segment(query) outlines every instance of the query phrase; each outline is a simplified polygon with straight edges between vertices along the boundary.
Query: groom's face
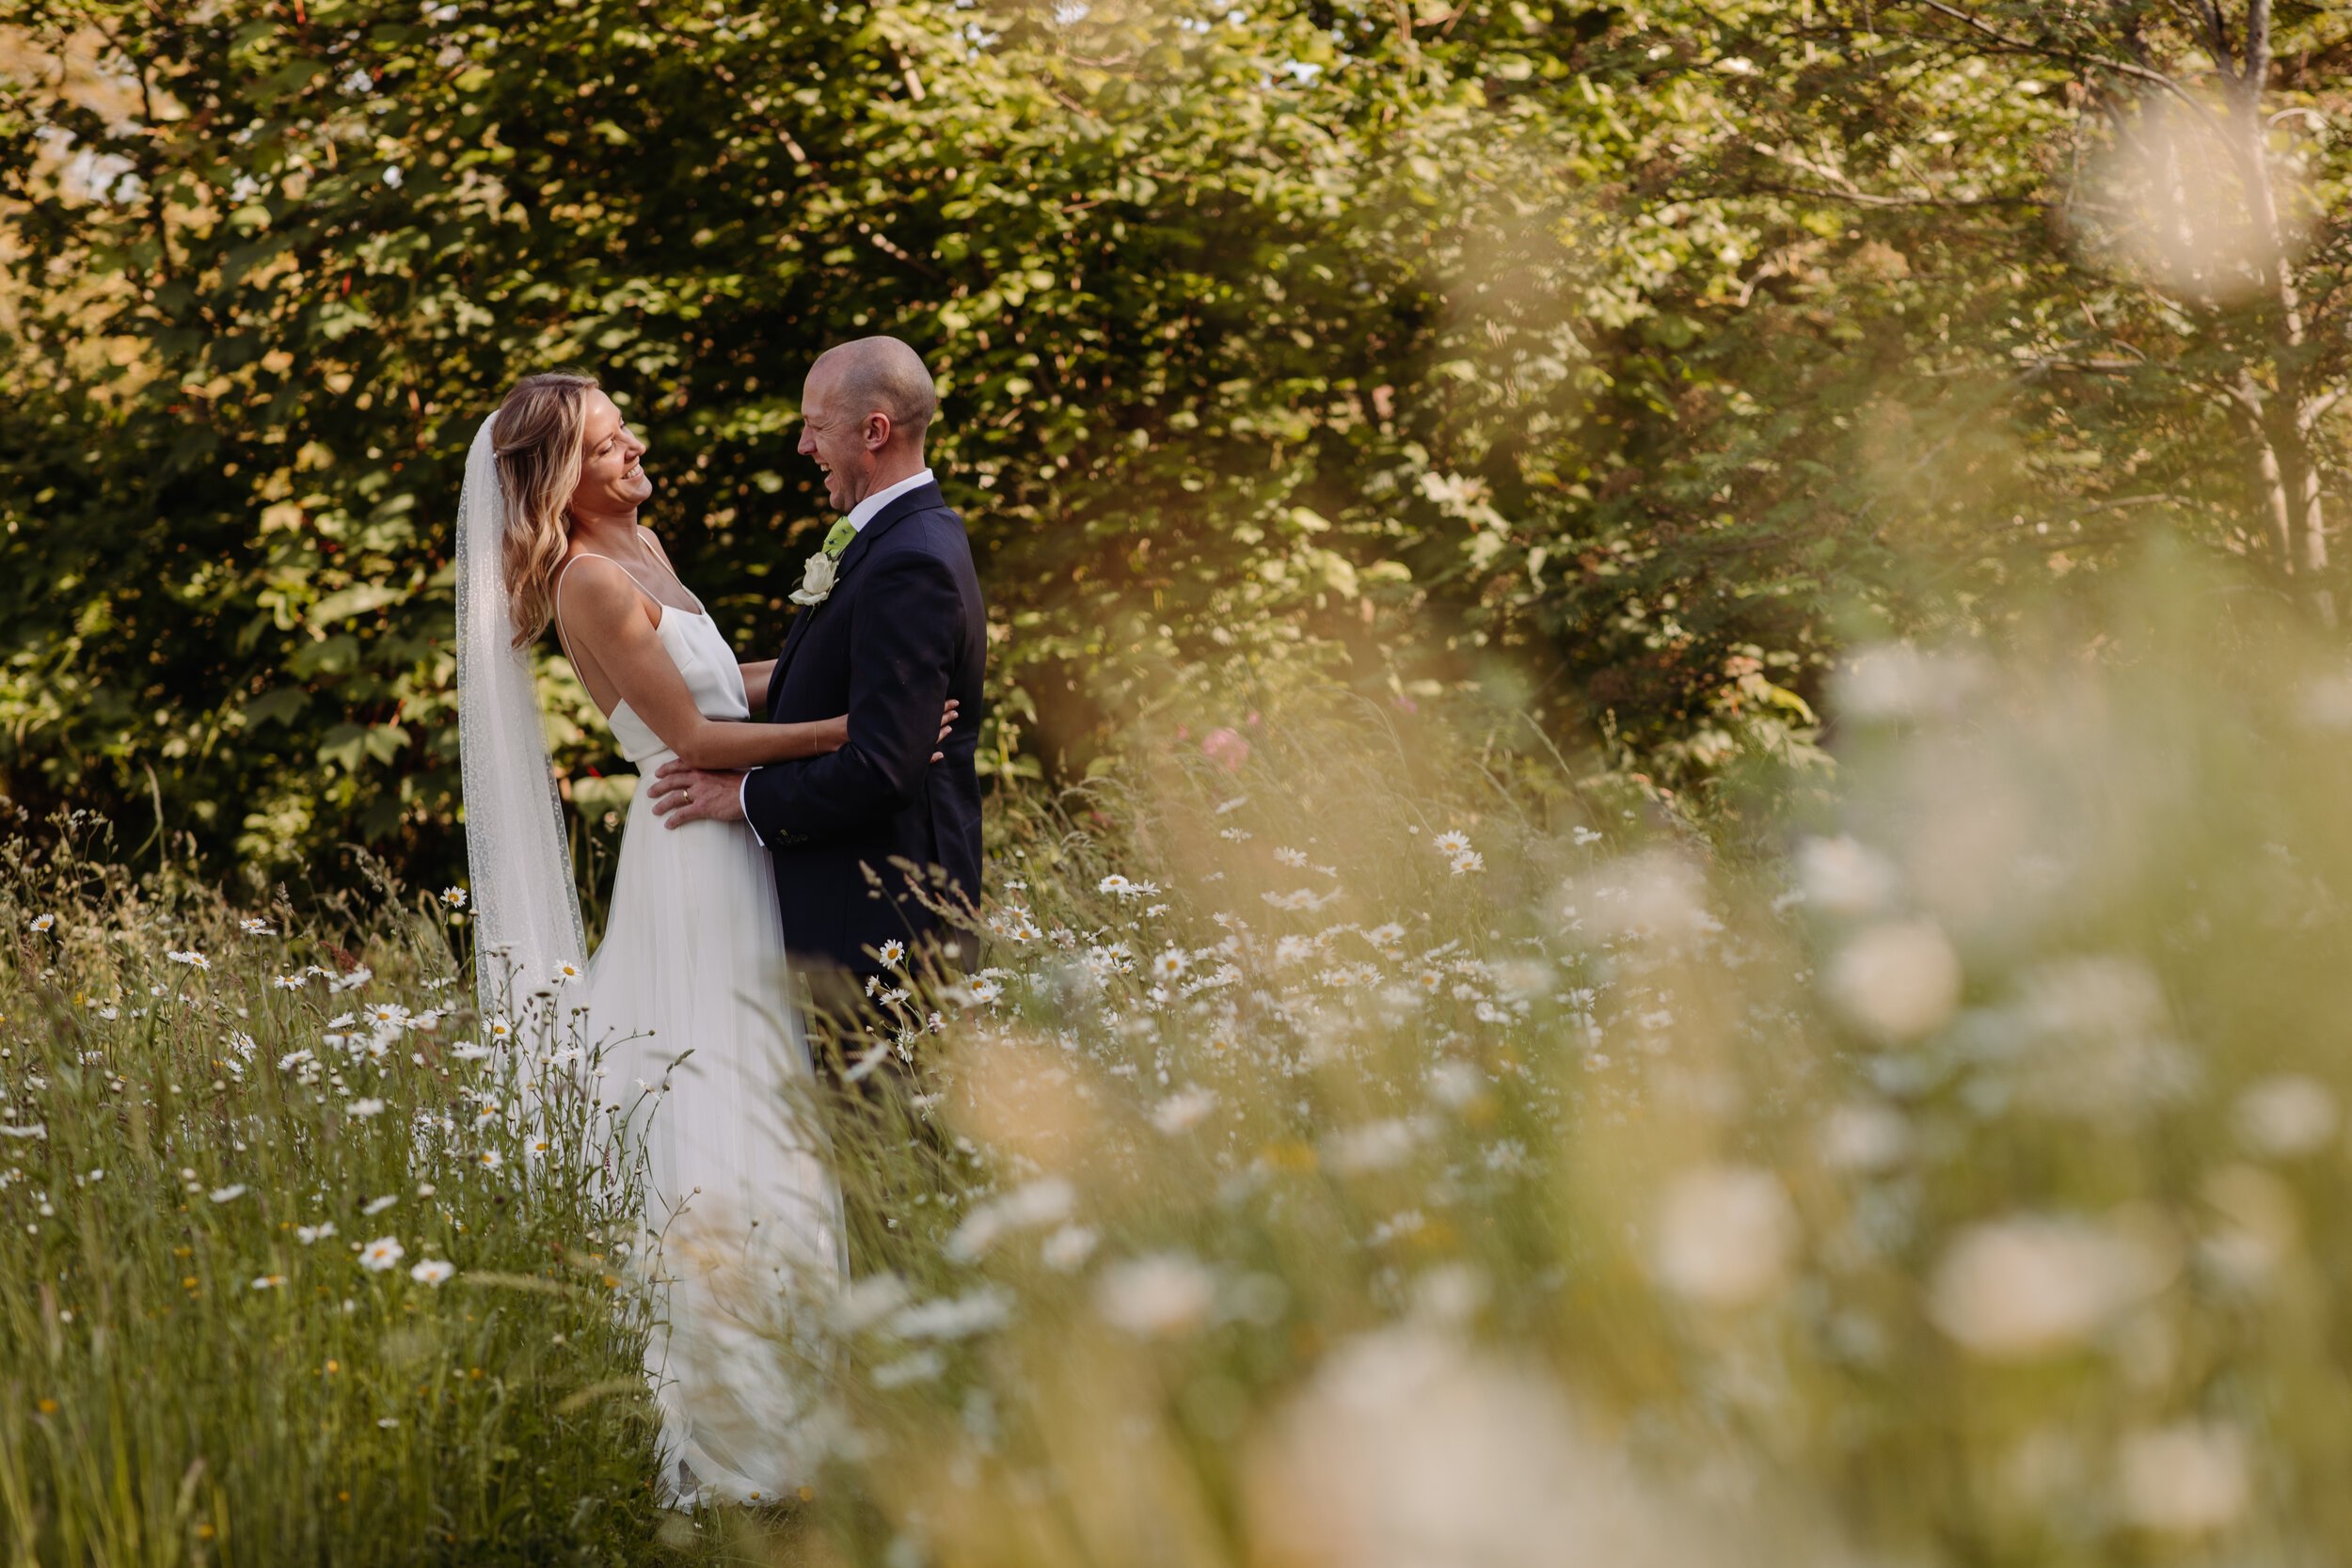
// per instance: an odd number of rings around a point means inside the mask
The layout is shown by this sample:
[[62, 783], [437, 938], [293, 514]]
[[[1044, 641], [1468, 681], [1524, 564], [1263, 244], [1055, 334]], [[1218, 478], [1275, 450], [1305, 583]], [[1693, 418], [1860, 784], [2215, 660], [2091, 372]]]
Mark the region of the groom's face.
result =
[[797, 448], [802, 454], [816, 460], [823, 471], [828, 500], [840, 513], [850, 512], [873, 488], [873, 477], [881, 463], [873, 418], [851, 408], [842, 394], [841, 378], [825, 368], [809, 375], [803, 395], [803, 433]]

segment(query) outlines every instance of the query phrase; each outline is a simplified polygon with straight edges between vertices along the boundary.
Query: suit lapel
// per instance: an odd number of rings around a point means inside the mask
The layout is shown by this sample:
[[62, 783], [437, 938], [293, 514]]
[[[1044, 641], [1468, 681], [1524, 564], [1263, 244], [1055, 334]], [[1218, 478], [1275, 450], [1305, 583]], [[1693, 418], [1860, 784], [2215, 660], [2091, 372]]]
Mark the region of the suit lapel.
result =
[[785, 671], [803, 638], [816, 607], [803, 608], [792, 620], [787, 638], [771, 673], [767, 705], [771, 723]]
[[919, 486], [896, 498], [880, 511], [856, 535], [845, 549], [836, 575], [835, 589], [879, 539], [904, 517], [916, 512], [944, 506], [944, 499], [936, 483]]
[[803, 608], [794, 620], [771, 677], [769, 697], [771, 715], [784, 674], [812, 621], [842, 590], [842, 585], [854, 566], [868, 553], [876, 541], [903, 518], [919, 511], [945, 507], [944, 496], [936, 483], [921, 485], [892, 499], [856, 535], [845, 548], [837, 567], [834, 586], [824, 600]]

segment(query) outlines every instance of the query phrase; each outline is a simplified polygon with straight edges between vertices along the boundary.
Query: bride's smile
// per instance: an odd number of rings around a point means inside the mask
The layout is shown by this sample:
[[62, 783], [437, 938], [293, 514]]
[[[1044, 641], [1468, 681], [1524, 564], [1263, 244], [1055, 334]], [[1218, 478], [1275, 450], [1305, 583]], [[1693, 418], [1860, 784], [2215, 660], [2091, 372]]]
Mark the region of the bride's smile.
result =
[[590, 397], [582, 440], [580, 479], [570, 503], [573, 511], [596, 517], [631, 515], [652, 497], [653, 485], [642, 464], [649, 446], [628, 423], [617, 405], [600, 391]]

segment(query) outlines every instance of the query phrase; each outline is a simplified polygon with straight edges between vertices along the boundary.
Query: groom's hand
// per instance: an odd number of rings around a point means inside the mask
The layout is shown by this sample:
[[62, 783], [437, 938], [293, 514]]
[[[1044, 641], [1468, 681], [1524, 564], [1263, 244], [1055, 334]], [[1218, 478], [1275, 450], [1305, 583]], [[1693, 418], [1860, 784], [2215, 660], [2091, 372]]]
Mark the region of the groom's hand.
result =
[[744, 821], [741, 799], [742, 771], [712, 771], [694, 768], [674, 758], [658, 768], [650, 788], [654, 811], [671, 830], [692, 820]]

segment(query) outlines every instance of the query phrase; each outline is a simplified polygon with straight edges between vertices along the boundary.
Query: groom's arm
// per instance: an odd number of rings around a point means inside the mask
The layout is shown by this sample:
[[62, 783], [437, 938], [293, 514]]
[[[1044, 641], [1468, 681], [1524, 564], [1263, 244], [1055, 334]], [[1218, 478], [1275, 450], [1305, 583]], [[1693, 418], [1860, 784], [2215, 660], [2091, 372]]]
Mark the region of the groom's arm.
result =
[[945, 705], [962, 618], [961, 594], [947, 563], [912, 548], [869, 562], [850, 637], [850, 673], [847, 744], [823, 755], [762, 767], [745, 776], [740, 796], [744, 816], [762, 844], [771, 848], [843, 836], [887, 819], [914, 801], [939, 739], [939, 716]]

